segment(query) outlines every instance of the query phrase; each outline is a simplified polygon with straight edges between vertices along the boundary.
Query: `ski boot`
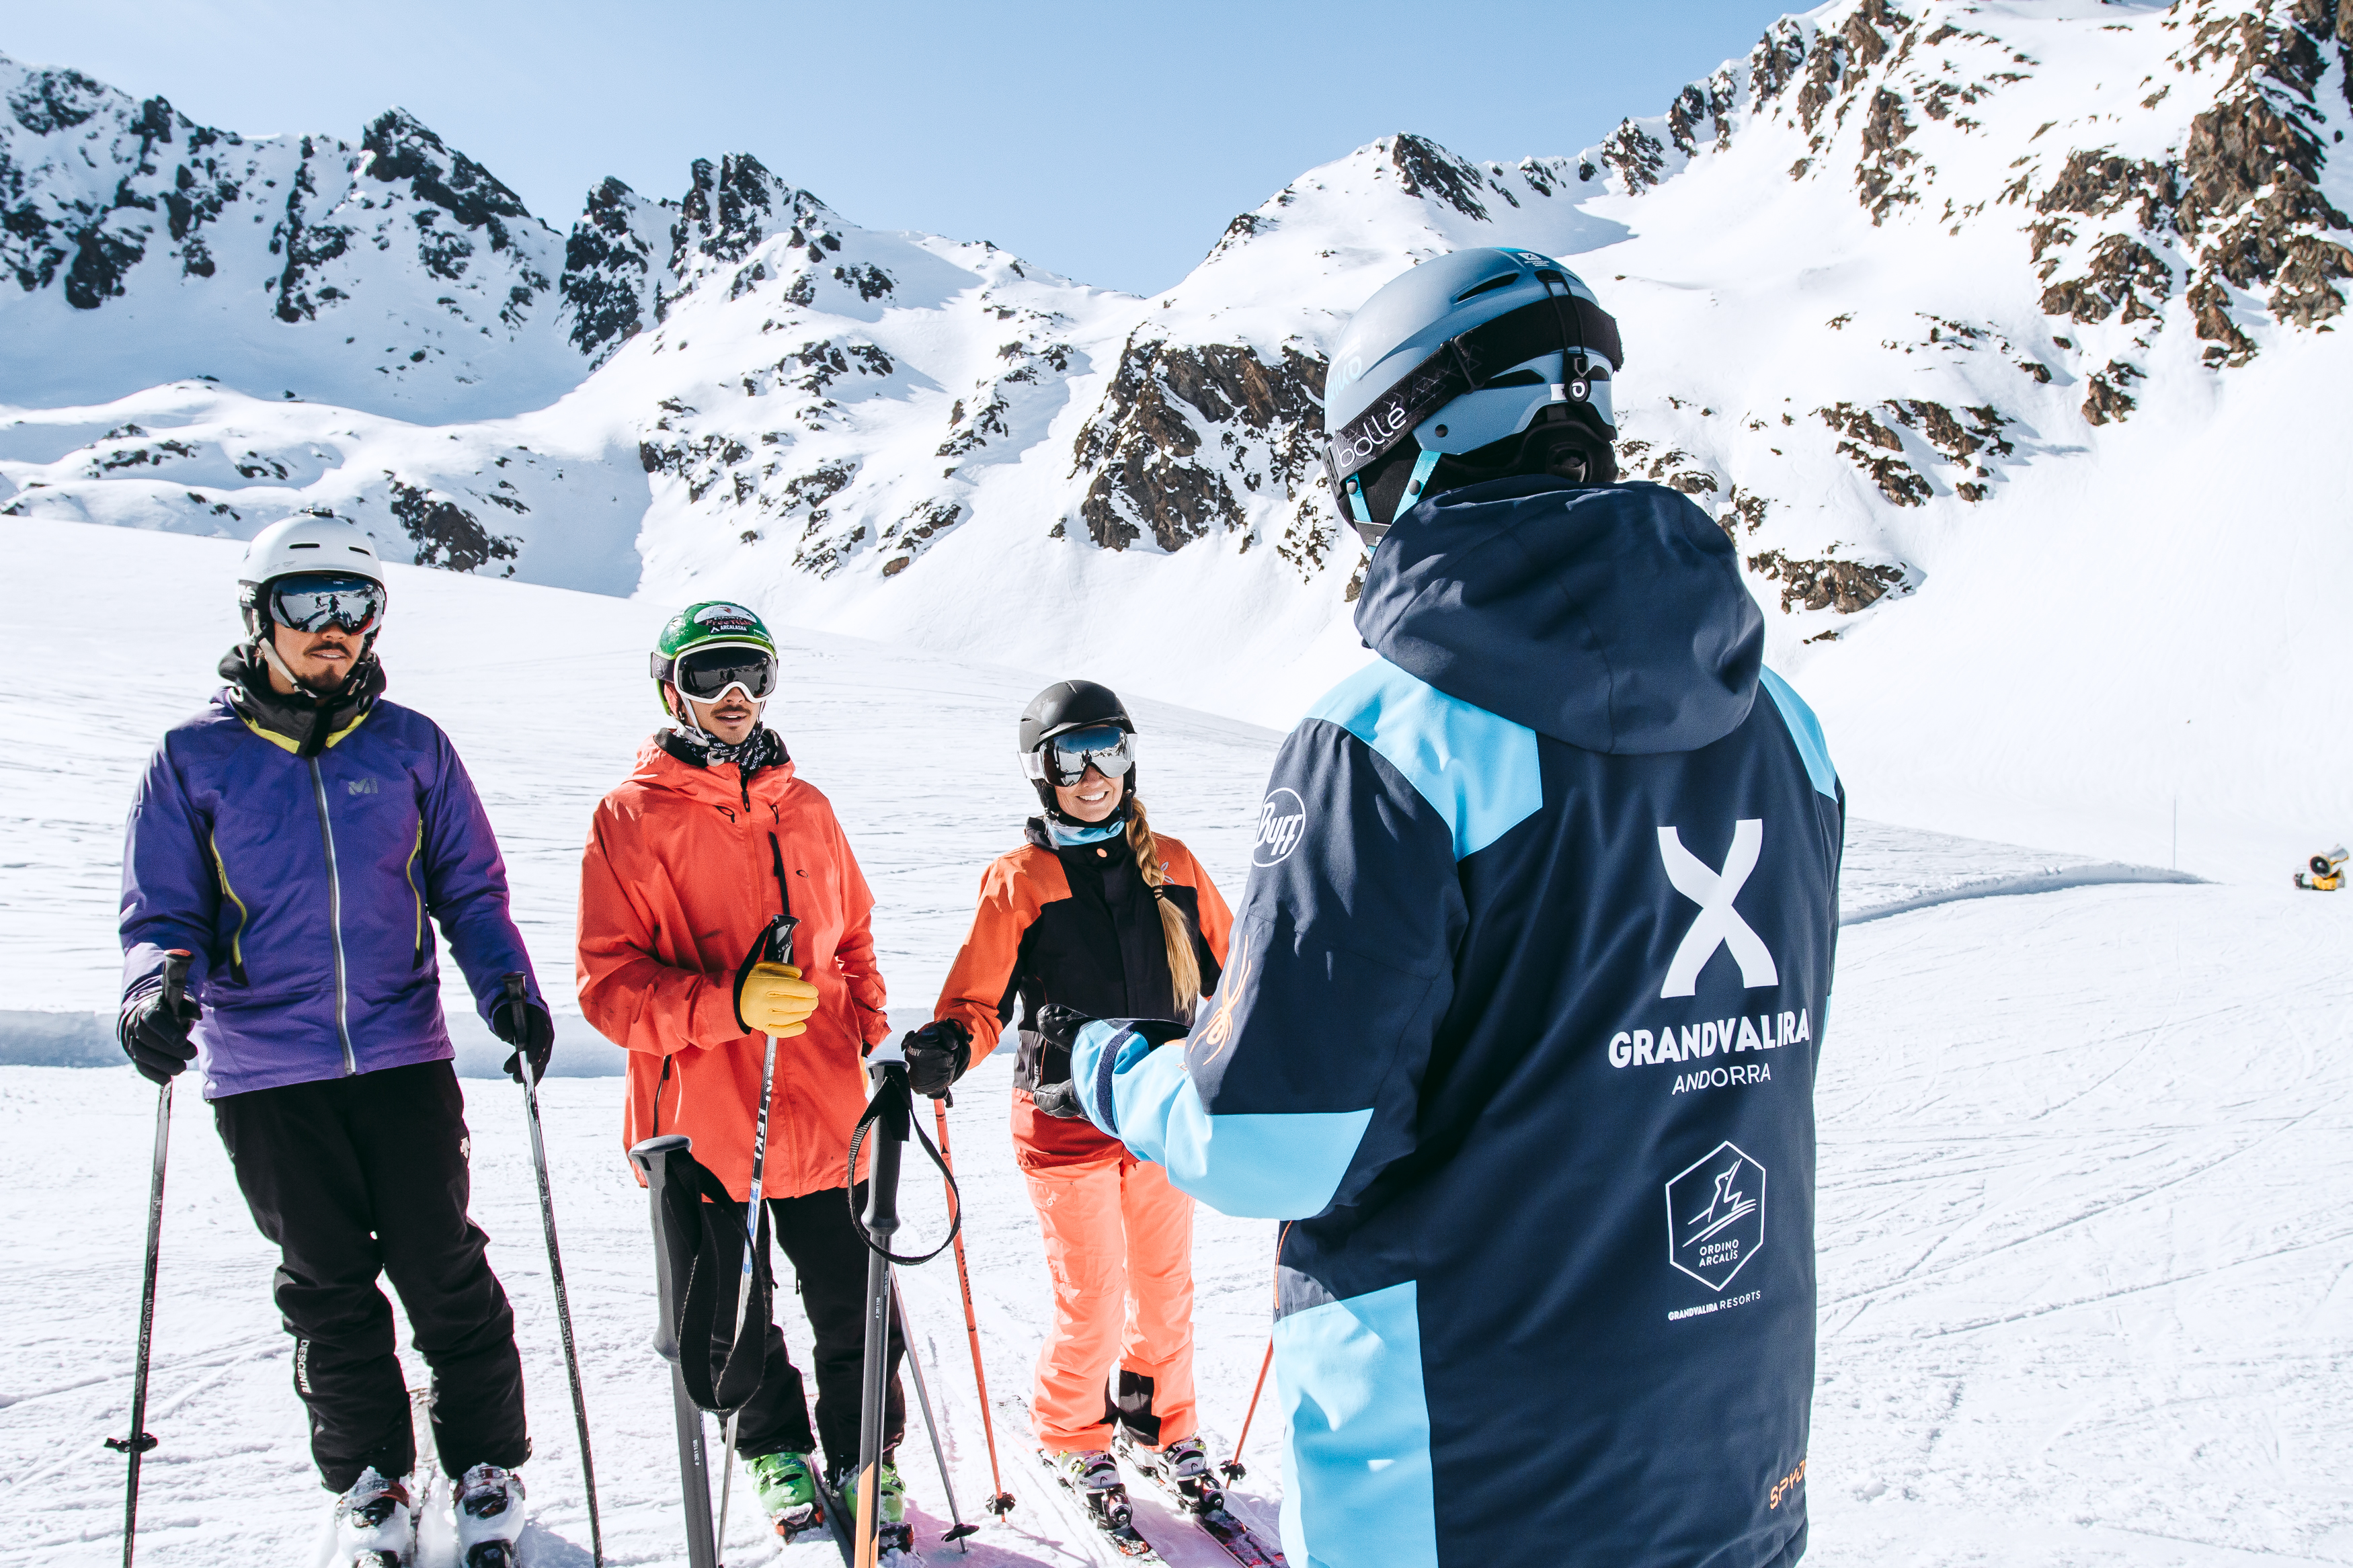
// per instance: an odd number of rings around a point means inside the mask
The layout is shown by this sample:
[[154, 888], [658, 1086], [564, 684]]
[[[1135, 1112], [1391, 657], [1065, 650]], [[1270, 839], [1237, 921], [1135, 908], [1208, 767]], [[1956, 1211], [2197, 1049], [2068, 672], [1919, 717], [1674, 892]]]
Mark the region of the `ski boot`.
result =
[[803, 1532], [823, 1526], [825, 1521], [807, 1454], [781, 1452], [749, 1458], [747, 1464], [762, 1506], [780, 1538], [789, 1542]]
[[370, 1466], [334, 1503], [333, 1519], [336, 1568], [404, 1568], [413, 1555], [416, 1535], [415, 1513], [406, 1482], [387, 1478]]
[[[904, 1485], [892, 1459], [885, 1458], [878, 1465], [877, 1491], [877, 1542], [884, 1562], [891, 1562], [891, 1552], [912, 1553], [913, 1531], [904, 1519]], [[846, 1526], [854, 1536], [860, 1516], [860, 1505], [857, 1494], [857, 1472], [852, 1470], [840, 1477], [838, 1491], [846, 1511]]]
[[1115, 1529], [1129, 1527], [1133, 1508], [1113, 1456], [1104, 1450], [1074, 1450], [1052, 1456], [1050, 1461], [1059, 1479], [1103, 1526]]
[[1224, 1493], [1208, 1461], [1204, 1445], [1198, 1436], [1178, 1439], [1156, 1449], [1145, 1446], [1123, 1426], [1113, 1436], [1119, 1455], [1195, 1514], [1208, 1514], [1224, 1509]]
[[460, 1563], [467, 1568], [515, 1568], [520, 1561], [515, 1545], [525, 1522], [524, 1489], [519, 1477], [509, 1470], [485, 1463], [470, 1468], [457, 1484], [454, 1513]]

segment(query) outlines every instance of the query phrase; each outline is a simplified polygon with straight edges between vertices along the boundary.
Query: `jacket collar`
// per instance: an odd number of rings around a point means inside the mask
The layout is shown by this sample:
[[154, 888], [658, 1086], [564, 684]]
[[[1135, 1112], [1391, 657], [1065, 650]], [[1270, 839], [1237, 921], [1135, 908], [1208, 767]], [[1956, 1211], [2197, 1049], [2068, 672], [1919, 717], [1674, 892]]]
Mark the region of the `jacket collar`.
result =
[[797, 766], [787, 755], [780, 763], [755, 770], [747, 782], [736, 763], [722, 763], [701, 765], [674, 754], [663, 742], [673, 732], [662, 731], [648, 738], [639, 747], [630, 781], [650, 787], [670, 790], [715, 805], [738, 805], [747, 793], [755, 799], [775, 802], [784, 797], [796, 777]]

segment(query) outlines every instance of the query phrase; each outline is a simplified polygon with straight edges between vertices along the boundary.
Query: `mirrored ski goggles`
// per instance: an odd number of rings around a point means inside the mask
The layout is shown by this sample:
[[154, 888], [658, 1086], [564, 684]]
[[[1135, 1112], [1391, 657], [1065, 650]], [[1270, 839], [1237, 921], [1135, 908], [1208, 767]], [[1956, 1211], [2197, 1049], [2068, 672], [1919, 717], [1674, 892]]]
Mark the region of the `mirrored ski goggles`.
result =
[[278, 579], [270, 587], [268, 606], [271, 622], [302, 633], [317, 633], [332, 626], [355, 634], [374, 625], [385, 607], [386, 595], [382, 584], [352, 574], [296, 574]]
[[684, 697], [706, 704], [720, 700], [729, 690], [740, 689], [749, 701], [765, 701], [776, 689], [779, 672], [777, 661], [770, 651], [747, 643], [700, 647], [669, 662], [655, 655], [654, 678], [673, 684]]
[[1068, 732], [1050, 739], [1036, 752], [1024, 758], [1031, 779], [1045, 778], [1061, 788], [1076, 785], [1091, 764], [1107, 780], [1126, 773], [1134, 761], [1134, 736], [1117, 726], [1106, 724]]

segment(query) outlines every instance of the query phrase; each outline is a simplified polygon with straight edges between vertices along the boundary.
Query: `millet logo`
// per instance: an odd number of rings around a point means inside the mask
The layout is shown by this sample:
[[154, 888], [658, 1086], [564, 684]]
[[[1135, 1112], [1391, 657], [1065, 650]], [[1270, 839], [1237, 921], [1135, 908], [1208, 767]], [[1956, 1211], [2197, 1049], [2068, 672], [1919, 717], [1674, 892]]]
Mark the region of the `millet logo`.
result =
[[374, 778], [362, 778], [347, 781], [347, 791], [350, 795], [375, 795], [380, 793], [379, 781]]

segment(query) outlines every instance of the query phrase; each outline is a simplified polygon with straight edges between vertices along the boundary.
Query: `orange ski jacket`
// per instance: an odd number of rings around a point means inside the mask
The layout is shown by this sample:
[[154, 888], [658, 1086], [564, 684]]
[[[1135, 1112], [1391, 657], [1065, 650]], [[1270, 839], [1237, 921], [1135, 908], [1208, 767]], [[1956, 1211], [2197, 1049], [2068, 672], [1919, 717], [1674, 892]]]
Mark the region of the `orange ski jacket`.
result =
[[584, 854], [577, 943], [577, 980], [583, 1013], [593, 1026], [628, 1052], [624, 1148], [659, 1132], [689, 1135], [695, 1155], [740, 1200], [747, 1195], [765, 1037], [743, 1030], [733, 1006], [733, 975], [770, 918], [782, 910], [798, 918], [791, 959], [819, 989], [821, 1000], [804, 1034], [778, 1041], [764, 1194], [784, 1198], [843, 1186], [848, 1140], [866, 1101], [865, 1047], [887, 1037], [886, 998], [869, 924], [873, 898], [828, 800], [786, 762], [744, 777], [733, 763], [700, 766], [664, 751], [658, 736], [640, 748], [634, 774], [597, 805]]
[[[934, 1017], [956, 1019], [970, 1032], [975, 1066], [997, 1046], [1019, 1001], [1023, 1009], [1012, 1118], [1018, 1163], [1026, 1171], [1126, 1155], [1124, 1147], [1082, 1119], [1063, 1120], [1039, 1115], [1032, 1096], [1039, 1079], [1040, 1039], [1029, 1026], [1040, 1008], [1055, 1002], [1097, 1018], [1176, 1018], [1164, 932], [1153, 891], [1143, 883], [1124, 837], [1102, 844], [1054, 847], [1041, 818], [1029, 820], [1026, 844], [992, 862], [984, 874], [974, 924], [944, 982]], [[1227, 952], [1232, 916], [1203, 868], [1180, 840], [1156, 834], [1169, 895], [1192, 926], [1204, 994], [1215, 988]]]

